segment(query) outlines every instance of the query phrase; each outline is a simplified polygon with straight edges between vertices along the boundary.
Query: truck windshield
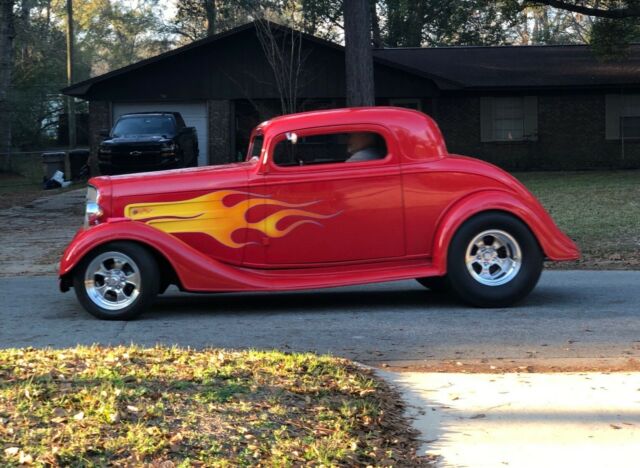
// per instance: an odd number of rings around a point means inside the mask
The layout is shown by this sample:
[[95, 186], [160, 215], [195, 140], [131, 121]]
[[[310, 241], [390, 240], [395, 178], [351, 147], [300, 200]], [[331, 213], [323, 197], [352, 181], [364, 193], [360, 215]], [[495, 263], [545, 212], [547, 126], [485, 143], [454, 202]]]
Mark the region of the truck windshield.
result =
[[175, 123], [173, 117], [168, 115], [157, 115], [153, 116], [138, 116], [124, 117], [118, 120], [113, 131], [113, 137], [121, 137], [137, 135], [154, 135], [167, 137], [175, 135]]

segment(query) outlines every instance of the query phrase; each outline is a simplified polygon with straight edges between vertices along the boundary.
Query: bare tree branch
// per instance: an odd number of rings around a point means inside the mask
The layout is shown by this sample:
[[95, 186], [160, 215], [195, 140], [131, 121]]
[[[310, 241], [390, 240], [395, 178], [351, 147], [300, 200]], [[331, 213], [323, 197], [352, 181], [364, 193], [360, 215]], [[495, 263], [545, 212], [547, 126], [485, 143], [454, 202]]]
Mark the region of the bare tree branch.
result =
[[300, 81], [302, 77], [304, 65], [307, 57], [302, 50], [302, 35], [299, 31], [279, 29], [256, 14], [255, 26], [257, 35], [267, 61], [273, 73], [280, 100], [281, 108], [283, 114], [293, 113], [297, 111], [299, 90], [301, 85]]
[[612, 19], [622, 19], [627, 18], [640, 17], [640, 4], [631, 4], [624, 8], [619, 8], [605, 9], [593, 6], [587, 6], [583, 1], [572, 2], [560, 0], [532, 0], [524, 2], [526, 6], [539, 5], [545, 5], [590, 16], [594, 16]]

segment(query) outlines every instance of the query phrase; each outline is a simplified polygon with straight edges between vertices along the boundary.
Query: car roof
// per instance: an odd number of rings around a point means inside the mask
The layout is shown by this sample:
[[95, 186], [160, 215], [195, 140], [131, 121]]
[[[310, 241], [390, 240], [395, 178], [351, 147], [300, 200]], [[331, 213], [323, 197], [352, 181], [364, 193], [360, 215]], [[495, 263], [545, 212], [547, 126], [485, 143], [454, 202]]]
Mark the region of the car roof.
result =
[[344, 108], [314, 111], [292, 114], [276, 117], [262, 123], [256, 127], [256, 132], [266, 134], [281, 134], [285, 132], [326, 126], [371, 125], [386, 127], [391, 133], [395, 135], [405, 155], [409, 159], [444, 158], [448, 153], [442, 135], [436, 123], [430, 117], [423, 113], [412, 109], [386, 106]]
[[166, 115], [170, 115], [175, 117], [180, 114], [177, 112], [165, 111], [167, 112], [161, 111], [150, 111], [146, 112], [136, 112], [124, 114], [121, 115], [120, 118], [127, 117], [131, 117], [140, 115], [144, 115], [148, 116], [155, 115], [159, 116]]

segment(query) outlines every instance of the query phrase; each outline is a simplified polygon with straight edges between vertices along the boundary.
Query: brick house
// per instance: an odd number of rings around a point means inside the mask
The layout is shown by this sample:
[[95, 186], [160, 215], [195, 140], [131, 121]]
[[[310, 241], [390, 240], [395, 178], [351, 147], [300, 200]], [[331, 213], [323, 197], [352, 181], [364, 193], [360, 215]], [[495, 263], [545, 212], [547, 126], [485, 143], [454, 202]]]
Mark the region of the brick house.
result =
[[[601, 61], [587, 45], [417, 48], [374, 49], [374, 67], [377, 104], [409, 107], [421, 110], [435, 118], [444, 134], [450, 151], [482, 158], [506, 168], [519, 170], [544, 169], [640, 168], [640, 46], [631, 45], [625, 57], [614, 61]], [[116, 118], [127, 112], [158, 110], [181, 112], [188, 125], [197, 127], [201, 147], [200, 164], [219, 164], [244, 158], [249, 131], [260, 121], [278, 113], [279, 97], [271, 69], [263, 54], [253, 22], [237, 28], [65, 88], [63, 93], [89, 101], [89, 138], [92, 151], [97, 147], [100, 130], [110, 128]], [[342, 46], [303, 33], [304, 74], [298, 94], [300, 110], [341, 107], [345, 104], [344, 51]], [[291, 30], [281, 26], [274, 26], [281, 34], [290, 34]]]

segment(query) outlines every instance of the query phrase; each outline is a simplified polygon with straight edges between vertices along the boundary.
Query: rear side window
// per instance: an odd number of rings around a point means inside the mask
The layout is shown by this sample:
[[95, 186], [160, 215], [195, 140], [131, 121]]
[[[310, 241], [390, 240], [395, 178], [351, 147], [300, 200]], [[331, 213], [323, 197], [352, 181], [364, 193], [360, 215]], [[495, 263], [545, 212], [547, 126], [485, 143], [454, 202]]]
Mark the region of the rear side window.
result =
[[350, 132], [346, 133], [335, 133], [315, 135], [297, 138], [290, 138], [279, 142], [275, 147], [273, 159], [276, 165], [281, 166], [314, 165], [336, 163], [354, 163], [382, 159], [387, 155], [387, 148], [384, 138], [375, 132]]

